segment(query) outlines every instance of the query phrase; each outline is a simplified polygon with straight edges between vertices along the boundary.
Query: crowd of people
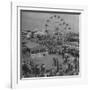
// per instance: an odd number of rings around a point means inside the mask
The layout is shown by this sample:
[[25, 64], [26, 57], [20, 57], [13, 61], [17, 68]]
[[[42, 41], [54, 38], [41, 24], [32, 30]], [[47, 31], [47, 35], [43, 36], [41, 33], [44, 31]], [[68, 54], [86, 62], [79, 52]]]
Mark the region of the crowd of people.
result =
[[[67, 39], [63, 39], [66, 37], [61, 37], [64, 35], [60, 36], [58, 33], [58, 35], [54, 35], [52, 36], [48, 35], [46, 36], [38, 35], [29, 39], [30, 40], [33, 42], [37, 43], [41, 46], [40, 47], [42, 46], [42, 48], [37, 48], [36, 50], [34, 49], [27, 48], [25, 45], [25, 43], [22, 43], [22, 54], [24, 61], [22, 61], [21, 67], [22, 73], [22, 77], [43, 77], [58, 76], [78, 75], [79, 73], [79, 49], [76, 48], [78, 47], [74, 47], [71, 45], [67, 45], [66, 42], [69, 43], [69, 42], [73, 42], [71, 39], [71, 36], [70, 36], [69, 35]], [[62, 56], [63, 62], [61, 63], [60, 64], [58, 58], [54, 57], [53, 57], [52, 61], [53, 60], [52, 68], [48, 69], [46, 69], [46, 65], [42, 63], [43, 64], [37, 65], [39, 64], [34, 64], [32, 59], [31, 54], [34, 54], [32, 53], [33, 51], [36, 55], [36, 53], [40, 53], [44, 51], [44, 52], [47, 51], [49, 55], [53, 54]], [[78, 40], [73, 39], [75, 40], [73, 41], [79, 44], [78, 42], [79, 42], [79, 38], [75, 38]], [[29, 59], [27, 63], [27, 59], [28, 57]], [[70, 38], [69, 40], [69, 36]], [[26, 58], [24, 58], [25, 56]]]
[[57, 76], [64, 76], [68, 75], [66, 76], [71, 75], [78, 75], [79, 73], [79, 58], [78, 57], [74, 57], [67, 54], [63, 57], [63, 63], [59, 63], [58, 58], [53, 58], [53, 61], [52, 68], [48, 69], [47, 70], [45, 64], [39, 64], [41, 65], [36, 64], [35, 65], [31, 59], [28, 63], [23, 63], [22, 66], [22, 70], [23, 72], [22, 73], [23, 77], [42, 77]]

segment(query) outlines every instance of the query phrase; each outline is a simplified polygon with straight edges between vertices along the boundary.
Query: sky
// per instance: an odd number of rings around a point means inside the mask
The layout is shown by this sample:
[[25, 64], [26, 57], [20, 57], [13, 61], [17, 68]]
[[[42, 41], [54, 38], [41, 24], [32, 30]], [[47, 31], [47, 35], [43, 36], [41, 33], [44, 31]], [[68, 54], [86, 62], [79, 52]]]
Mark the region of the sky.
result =
[[35, 12], [22, 10], [21, 13], [21, 30], [41, 30], [39, 31], [45, 30], [46, 19], [47, 21], [49, 19], [51, 21], [47, 24], [49, 25], [48, 29], [53, 30], [54, 28], [54, 27], [58, 26], [54, 23], [56, 22], [57, 22], [57, 21], [61, 23], [61, 21], [60, 20], [56, 18], [51, 19], [49, 18], [53, 16], [56, 15], [61, 17], [59, 18], [62, 18], [65, 23], [69, 24], [69, 27], [71, 27], [71, 30], [75, 32], [78, 32], [79, 30], [79, 14], [64, 13], [59, 12], [61, 13], [57, 12], [59, 13], [52, 12], [54, 13], [46, 12], [39, 12], [33, 11]]

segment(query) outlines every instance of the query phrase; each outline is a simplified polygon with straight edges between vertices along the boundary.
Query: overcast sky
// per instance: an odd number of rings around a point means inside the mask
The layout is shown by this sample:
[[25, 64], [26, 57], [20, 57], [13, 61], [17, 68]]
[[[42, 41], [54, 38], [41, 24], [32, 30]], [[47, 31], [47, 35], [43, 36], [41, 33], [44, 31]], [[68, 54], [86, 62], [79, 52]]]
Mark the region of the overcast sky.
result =
[[[77, 14], [67, 14], [57, 13], [53, 13], [39, 12], [24, 11], [22, 11], [21, 14], [22, 18], [21, 16], [21, 22], [22, 26], [21, 24], [22, 28], [21, 26], [22, 30], [35, 30], [33, 29], [44, 30], [45, 28], [45, 24], [47, 19], [48, 19], [52, 16], [57, 15], [61, 17], [65, 22], [66, 23], [68, 23], [71, 28], [72, 31], [78, 32], [79, 30], [79, 15]], [[49, 22], [50, 26], [51, 27], [55, 26], [53, 25], [55, 20], [57, 19], [53, 18], [55, 19], [51, 20], [50, 24]]]

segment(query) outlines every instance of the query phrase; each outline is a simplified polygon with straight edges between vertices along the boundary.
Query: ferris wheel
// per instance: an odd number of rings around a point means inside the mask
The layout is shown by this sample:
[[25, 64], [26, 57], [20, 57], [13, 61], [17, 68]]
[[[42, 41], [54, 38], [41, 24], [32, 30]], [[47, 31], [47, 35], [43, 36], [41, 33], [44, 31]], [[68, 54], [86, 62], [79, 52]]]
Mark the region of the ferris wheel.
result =
[[64, 21], [64, 20], [61, 16], [57, 15], [52, 15], [54, 16], [50, 16], [46, 21], [45, 26], [45, 32], [48, 33], [60, 32], [64, 32], [63, 33], [67, 31], [70, 31], [71, 29], [70, 25]]

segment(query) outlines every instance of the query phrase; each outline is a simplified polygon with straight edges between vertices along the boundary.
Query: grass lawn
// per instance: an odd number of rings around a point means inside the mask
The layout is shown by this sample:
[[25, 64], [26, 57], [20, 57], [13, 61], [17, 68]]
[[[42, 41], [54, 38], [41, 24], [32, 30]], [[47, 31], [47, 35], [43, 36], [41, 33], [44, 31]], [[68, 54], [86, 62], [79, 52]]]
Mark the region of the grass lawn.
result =
[[62, 63], [63, 61], [63, 60], [62, 56], [56, 55], [45, 55], [47, 56], [39, 57], [35, 57], [33, 60], [34, 64], [40, 64], [38, 65], [45, 64], [46, 68], [47, 69], [51, 69], [53, 64], [53, 57], [59, 58], [58, 59], [59, 63]]

